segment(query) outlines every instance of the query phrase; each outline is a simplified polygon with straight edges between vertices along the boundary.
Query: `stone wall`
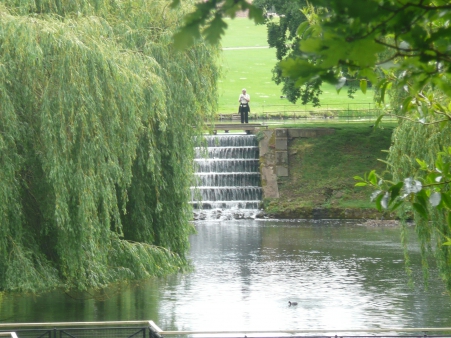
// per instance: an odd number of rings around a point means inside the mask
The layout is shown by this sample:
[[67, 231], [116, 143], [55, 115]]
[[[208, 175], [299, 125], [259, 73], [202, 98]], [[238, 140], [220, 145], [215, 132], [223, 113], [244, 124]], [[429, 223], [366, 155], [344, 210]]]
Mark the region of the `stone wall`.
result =
[[289, 168], [288, 145], [291, 140], [297, 138], [305, 138], [320, 137], [326, 135], [333, 134], [336, 130], [328, 128], [304, 128], [300, 129], [284, 128], [278, 128], [276, 129], [260, 131], [263, 136], [259, 143], [260, 159], [260, 169], [262, 182], [263, 194], [263, 198], [278, 198], [279, 194], [277, 178], [289, 176]]

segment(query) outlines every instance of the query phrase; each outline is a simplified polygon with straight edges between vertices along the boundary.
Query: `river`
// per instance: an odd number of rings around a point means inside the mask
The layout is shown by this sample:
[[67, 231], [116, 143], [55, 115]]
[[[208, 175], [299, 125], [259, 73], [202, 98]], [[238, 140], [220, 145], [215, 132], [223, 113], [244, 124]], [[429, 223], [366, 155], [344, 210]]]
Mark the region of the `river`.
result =
[[[377, 226], [370, 227], [349, 221], [281, 221], [237, 220], [233, 221], [205, 221], [196, 223], [197, 234], [192, 236], [190, 256], [194, 267], [193, 272], [147, 281], [137, 285], [115, 286], [101, 294], [95, 295], [53, 292], [38, 296], [24, 295], [5, 295], [0, 303], [0, 321], [5, 322], [34, 322], [132, 320], [152, 320], [164, 330], [284, 330], [307, 329], [368, 329], [394, 327], [451, 327], [451, 301], [440, 281], [435, 276], [429, 280], [429, 288], [425, 288], [421, 272], [419, 253], [413, 234], [409, 250], [414, 270], [413, 285], [409, 287], [400, 242], [400, 231], [398, 227]], [[289, 306], [288, 301], [298, 302], [297, 306]]]

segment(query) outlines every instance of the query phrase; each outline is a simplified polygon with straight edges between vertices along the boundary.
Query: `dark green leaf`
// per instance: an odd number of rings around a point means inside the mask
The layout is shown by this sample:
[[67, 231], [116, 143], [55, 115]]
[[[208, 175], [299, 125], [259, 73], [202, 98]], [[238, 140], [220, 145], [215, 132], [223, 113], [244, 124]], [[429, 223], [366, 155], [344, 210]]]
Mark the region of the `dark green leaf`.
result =
[[407, 96], [409, 97], [405, 98], [402, 104], [402, 112], [404, 113], [408, 111], [410, 109], [412, 98], [411, 96]]
[[368, 175], [368, 180], [375, 186], [377, 185], [378, 181], [375, 170], [372, 170]]
[[447, 209], [451, 210], [451, 197], [449, 192], [442, 192], [441, 195], [441, 202]]
[[227, 27], [227, 23], [224, 21], [220, 15], [215, 15], [215, 17], [205, 29], [203, 33], [205, 36], [206, 41], [213, 45], [213, 44], [217, 44], [220, 41], [222, 34], [223, 36]]
[[265, 21], [262, 9], [252, 5], [251, 4], [248, 8], [249, 12], [249, 19], [250, 19], [254, 20], [255, 24], [263, 24]]
[[360, 81], [360, 87], [361, 91], [365, 94], [367, 90], [367, 80], [363, 79], [361, 80]]
[[412, 205], [413, 207], [423, 219], [428, 219], [428, 214], [427, 210], [422, 204], [418, 203], [413, 203]]
[[374, 127], [376, 128], [379, 127], [380, 124], [382, 119], [385, 115], [386, 114], [380, 114], [376, 120], [375, 123]]
[[171, 8], [175, 8], [180, 5], [180, 1], [182, 0], [172, 0], [171, 4], [170, 5]]
[[174, 34], [173, 38], [174, 42], [174, 46], [179, 50], [183, 50], [190, 47], [194, 45], [195, 41], [201, 37], [199, 29], [199, 25], [195, 24], [191, 24], [193, 25], [186, 26], [181, 30], [175, 34]]
[[400, 206], [404, 204], [405, 202], [401, 200], [396, 201], [394, 204], [393, 203], [390, 207], [390, 210], [393, 211], [397, 210]]
[[378, 194], [374, 200], [374, 201], [376, 205], [376, 209], [377, 207], [378, 211], [383, 211], [384, 207], [383, 209], [382, 203], [381, 203], [384, 196], [384, 195], [385, 194], [382, 193]]
[[297, 30], [297, 34], [301, 36], [304, 32], [309, 26], [309, 22], [307, 21], [303, 21], [305, 22], [302, 22], [299, 26]]
[[389, 83], [388, 81], [384, 81], [381, 87], [380, 88], [380, 102], [383, 103], [385, 102], [385, 94], [387, 87]]
[[401, 190], [403, 186], [403, 182], [398, 182], [398, 183], [394, 185], [389, 188], [390, 198], [390, 204], [394, 202], [399, 195]]

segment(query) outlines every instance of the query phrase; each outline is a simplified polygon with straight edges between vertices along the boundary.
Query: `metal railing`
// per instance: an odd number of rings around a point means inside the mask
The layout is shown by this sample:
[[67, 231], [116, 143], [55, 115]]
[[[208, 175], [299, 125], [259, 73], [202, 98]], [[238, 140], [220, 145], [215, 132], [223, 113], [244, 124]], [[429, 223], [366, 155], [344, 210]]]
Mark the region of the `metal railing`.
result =
[[200, 335], [204, 337], [232, 337], [241, 338], [249, 336], [256, 337], [268, 337], [315, 338], [342, 338], [391, 337], [426, 338], [430, 337], [437, 338], [451, 338], [451, 328], [394, 328], [372, 329], [342, 329], [338, 330], [330, 329], [263, 330], [217, 331], [213, 330], [201, 331], [165, 331], [161, 329], [152, 321], [107, 321], [103, 322], [67, 322], [45, 323], [0, 323], [0, 337], [20, 338], [27, 337], [33, 338], [44, 337], [54, 338], [61, 337], [70, 337], [74, 338], [89, 337], [139, 337], [160, 338], [168, 336], [187, 336]]
[[[5, 337], [21, 338], [25, 337], [34, 338], [46, 337], [51, 338], [73, 338], [114, 337], [121, 338], [130, 337], [155, 338], [156, 334], [152, 327], [155, 324], [151, 321], [106, 321], [102, 322], [55, 322], [33, 323], [0, 323], [0, 336]], [[9, 329], [6, 331], [2, 330]]]
[[[230, 331], [163, 331], [153, 322], [151, 322], [151, 329], [155, 335], [161, 337], [173, 335], [180, 336], [199, 335], [206, 336], [211, 335], [216, 337], [219, 336], [235, 337], [240, 338], [247, 337], [247, 335], [252, 335], [252, 337], [258, 337], [258, 335], [262, 335], [266, 338], [270, 337], [274, 338], [283, 335], [290, 335], [291, 338], [296, 337], [300, 337], [304, 338], [311, 337], [335, 338], [354, 337], [360, 337], [358, 338], [368, 337], [368, 332], [374, 338], [374, 334], [392, 333], [392, 335], [381, 335], [377, 337], [420, 337], [418, 338], [432, 337], [436, 338], [441, 337], [451, 337], [451, 328], [394, 328], [372, 329], [346, 329], [342, 330], [326, 329], [307, 329], [285, 330], [252, 330]], [[417, 333], [417, 335], [394, 335], [395, 332], [402, 333]], [[349, 335], [353, 333], [367, 333], [360, 335]], [[431, 333], [435, 333], [443, 333], [439, 335], [431, 335]]]
[[[347, 106], [330, 104], [317, 108], [311, 107], [305, 107], [282, 105], [263, 106], [261, 112], [255, 110], [249, 114], [249, 120], [256, 121], [262, 121], [265, 123], [272, 123], [269, 121], [277, 121], [277, 123], [289, 123], [293, 122], [300, 123], [317, 122], [322, 119], [327, 121], [331, 119], [342, 122], [356, 122], [375, 121], [380, 115], [383, 110], [387, 113], [388, 109], [383, 109], [372, 103], [349, 103]], [[216, 118], [220, 121], [229, 120], [236, 121], [240, 121], [240, 115], [235, 113], [228, 114], [222, 113]], [[396, 117], [388, 115], [384, 117], [384, 121], [397, 121]]]
[[356, 102], [355, 103], [339, 104], [324, 104], [318, 107], [309, 106], [289, 105], [262, 105], [262, 114], [283, 114], [302, 113], [306, 114], [319, 115], [327, 113], [348, 112], [348, 115], [353, 112], [374, 112], [382, 110], [376, 103], [370, 102], [364, 102], [360, 103]]
[[18, 338], [15, 332], [0, 332], [0, 337]]

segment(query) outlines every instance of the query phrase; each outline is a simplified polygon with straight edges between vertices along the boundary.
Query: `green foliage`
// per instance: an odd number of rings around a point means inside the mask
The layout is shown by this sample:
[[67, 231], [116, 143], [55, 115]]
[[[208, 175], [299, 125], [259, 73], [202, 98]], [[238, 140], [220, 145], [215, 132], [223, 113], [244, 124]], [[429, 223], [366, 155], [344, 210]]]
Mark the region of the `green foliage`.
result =
[[[298, 54], [299, 37], [297, 34], [298, 28], [301, 23], [306, 22], [306, 18], [301, 9], [308, 4], [305, 0], [290, 1], [278, 0], [254, 0], [253, 5], [263, 9], [267, 14], [266, 24], [267, 28], [267, 38], [269, 46], [276, 49], [276, 59], [280, 61], [292, 56]], [[316, 88], [316, 93], [312, 86], [307, 85], [302, 87], [296, 86], [294, 81], [283, 75], [279, 64], [276, 64], [272, 71], [273, 73], [273, 79], [276, 84], [282, 84], [282, 92], [290, 102], [295, 103], [301, 96], [303, 103], [311, 102], [319, 96], [313, 93], [321, 94], [320, 90]], [[271, 17], [272, 10], [277, 14], [277, 18]]]
[[[451, 6], [447, 0], [383, 0], [356, 1], [352, 0], [319, 0], [314, 3], [317, 8], [309, 7], [305, 12], [308, 22], [300, 25], [298, 30], [299, 48], [290, 57], [280, 62], [280, 75], [290, 79], [298, 87], [314, 85], [307, 100], [315, 100], [319, 82], [326, 82], [335, 85], [338, 91], [349, 81], [357, 80], [362, 91], [367, 91], [368, 80], [375, 85], [378, 101], [386, 110], [383, 115], [394, 115], [403, 121], [394, 135], [389, 157], [387, 161], [390, 179], [373, 171], [364, 177], [357, 176], [359, 186], [369, 185], [375, 187], [374, 199], [379, 209], [399, 209], [404, 218], [407, 212], [413, 212], [423, 257], [423, 268], [427, 271], [426, 255], [429, 250], [434, 252], [443, 278], [451, 292], [451, 261], [450, 256], [451, 220], [449, 178], [450, 151], [449, 124], [451, 117], [451, 29], [449, 23], [451, 19]], [[390, 105], [385, 104], [390, 97]]]
[[[376, 86], [376, 100], [388, 110], [377, 120], [377, 126], [385, 115], [394, 115], [403, 121], [394, 136], [389, 158], [386, 162], [392, 179], [387, 181], [385, 175], [372, 171], [363, 177], [355, 176], [358, 181], [357, 186], [373, 186], [376, 190], [372, 196], [379, 209], [399, 210], [402, 218], [412, 211], [416, 221], [416, 229], [423, 258], [423, 270], [426, 277], [428, 272], [427, 254], [431, 252], [435, 255], [440, 271], [448, 289], [451, 290], [451, 261], [450, 257], [451, 229], [449, 177], [450, 140], [448, 123], [451, 119], [451, 78], [451, 52], [449, 48], [451, 38], [449, 23], [451, 16], [451, 5], [445, 0], [432, 1], [414, 0], [409, 1], [377, 0], [358, 2], [351, 0], [319, 0], [314, 4], [328, 9], [319, 11], [312, 7], [304, 11], [308, 20], [298, 28], [299, 48], [281, 62], [276, 70], [276, 78], [284, 78], [291, 88], [302, 88], [307, 92], [302, 101], [318, 102], [320, 83], [325, 82], [335, 85], [339, 92], [348, 81], [358, 81], [360, 89], [365, 93], [369, 81]], [[269, 35], [276, 41], [282, 31], [274, 26]], [[406, 226], [402, 234], [402, 245], [407, 248]], [[406, 269], [410, 274], [409, 259], [406, 251]], [[386, 105], [387, 95], [390, 99], [391, 106]], [[290, 99], [298, 99], [295, 93]], [[352, 87], [348, 95], [354, 94]], [[235, 5], [245, 1], [237, 0]], [[222, 31], [217, 29], [219, 38]], [[286, 52], [281, 48], [281, 55]]]
[[[234, 18], [239, 11], [248, 11], [249, 18], [254, 20], [255, 23], [263, 23], [263, 19], [262, 10], [244, 0], [211, 0], [207, 1], [198, 1], [195, 5], [195, 10], [187, 15], [186, 14], [184, 24], [174, 36], [174, 43], [178, 48], [183, 49], [191, 46], [203, 36], [208, 41], [213, 44], [217, 43], [225, 32], [227, 25], [224, 19], [226, 17]], [[172, 6], [175, 7], [180, 4], [180, 0], [172, 0]]]
[[259, 115], [263, 112], [274, 111], [300, 111], [314, 111], [318, 109], [340, 109], [347, 110], [350, 102], [350, 109], [359, 109], [363, 111], [368, 108], [370, 103], [374, 108], [372, 88], [368, 88], [366, 95], [359, 91], [355, 95], [354, 100], [350, 100], [346, 95], [338, 94], [334, 86], [325, 83], [320, 87], [323, 94], [321, 98], [321, 107], [315, 108], [311, 104], [301, 105], [300, 101], [296, 104], [289, 103], [286, 98], [282, 98], [281, 86], [277, 86], [271, 79], [271, 71], [277, 61], [273, 48], [232, 48], [236, 47], [261, 47], [266, 46], [266, 27], [262, 25], [256, 25], [246, 18], [237, 18], [233, 19], [226, 19], [228, 26], [227, 32], [221, 42], [223, 48], [221, 60], [222, 72], [221, 80], [218, 84], [219, 97], [218, 102], [218, 113], [237, 113], [237, 98], [242, 87], [246, 88], [251, 96], [251, 113]]
[[0, 291], [37, 291], [60, 287], [82, 290], [103, 287], [113, 282], [136, 279], [178, 271], [187, 264], [188, 234], [192, 232], [189, 184], [192, 172], [193, 136], [201, 134], [203, 121], [209, 119], [215, 109], [216, 81], [218, 74], [216, 49], [201, 43], [182, 52], [175, 51], [170, 42], [185, 9], [172, 10], [163, 2], [97, 1], [5, 1], [1, 8], [0, 49]]
[[[450, 129], [448, 124], [443, 127], [435, 124], [424, 125], [404, 120], [396, 130], [393, 136], [394, 142], [386, 162], [391, 170], [386, 173], [378, 174], [374, 171], [364, 177], [354, 177], [360, 182], [356, 185], [371, 185], [374, 189], [373, 197], [379, 210], [386, 209], [393, 211], [399, 209], [402, 215], [413, 212], [417, 225], [417, 232], [421, 245], [425, 265], [427, 262], [426, 258], [429, 253], [435, 257], [441, 273], [448, 286], [451, 269], [449, 240], [451, 236], [450, 218], [451, 204], [449, 185], [451, 181], [451, 150], [449, 146], [451, 144]], [[433, 243], [437, 250], [430, 250]]]
[[[307, 204], [313, 207], [323, 206], [341, 208], [346, 208], [358, 204], [359, 208], [376, 208], [367, 196], [372, 192], [370, 188], [355, 188], [353, 177], [371, 168], [384, 169], [383, 163], [378, 163], [377, 158], [381, 156], [381, 150], [389, 147], [394, 125], [386, 125], [384, 129], [371, 129], [369, 123], [347, 124], [338, 124], [324, 123], [321, 127], [333, 128], [335, 132], [330, 135], [325, 135], [315, 138], [301, 138], [290, 142], [289, 153], [290, 177], [283, 181], [279, 181], [280, 204], [293, 206]], [[305, 128], [305, 124], [297, 127]]]

